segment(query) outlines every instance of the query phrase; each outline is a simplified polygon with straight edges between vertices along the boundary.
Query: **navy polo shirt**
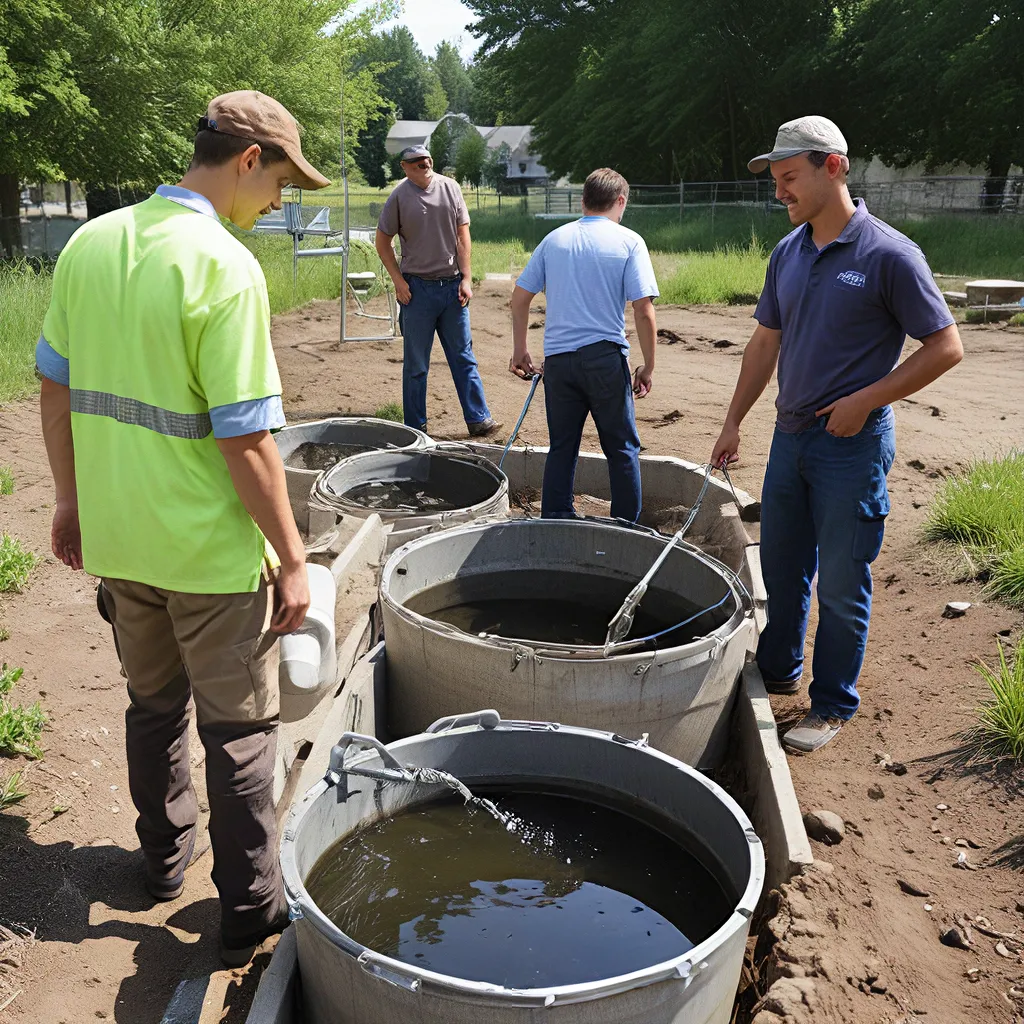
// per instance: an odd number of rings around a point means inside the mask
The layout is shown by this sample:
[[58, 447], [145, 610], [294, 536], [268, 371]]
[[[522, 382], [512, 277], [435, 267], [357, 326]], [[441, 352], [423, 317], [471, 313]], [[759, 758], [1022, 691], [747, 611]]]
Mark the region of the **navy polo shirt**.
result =
[[811, 224], [802, 225], [784, 238], [771, 254], [764, 288], [753, 316], [765, 327], [782, 331], [778, 372], [777, 425], [783, 432], [796, 433], [814, 424], [816, 411], [885, 377], [897, 364], [907, 335], [919, 339], [955, 323], [920, 248], [904, 235], [870, 214], [863, 200], [857, 198], [855, 213], [838, 238], [820, 250], [813, 243]]

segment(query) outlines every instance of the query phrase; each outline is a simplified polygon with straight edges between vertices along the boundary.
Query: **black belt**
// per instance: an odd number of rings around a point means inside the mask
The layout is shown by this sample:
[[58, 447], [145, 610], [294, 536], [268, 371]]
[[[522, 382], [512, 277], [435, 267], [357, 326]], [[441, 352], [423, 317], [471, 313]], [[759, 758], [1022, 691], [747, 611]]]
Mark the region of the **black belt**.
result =
[[453, 277], [429, 278], [422, 275], [408, 274], [409, 277], [415, 277], [420, 280], [432, 283], [446, 284], [461, 281], [463, 275], [460, 273]]

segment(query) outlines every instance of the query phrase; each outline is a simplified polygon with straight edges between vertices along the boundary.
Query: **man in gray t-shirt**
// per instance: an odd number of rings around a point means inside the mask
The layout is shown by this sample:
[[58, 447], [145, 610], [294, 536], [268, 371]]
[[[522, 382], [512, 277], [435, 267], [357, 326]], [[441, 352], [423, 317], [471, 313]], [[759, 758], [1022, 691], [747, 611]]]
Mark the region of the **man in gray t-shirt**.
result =
[[[468, 305], [472, 297], [470, 260], [471, 246], [468, 211], [458, 182], [434, 172], [431, 156], [425, 146], [410, 146], [401, 152], [401, 165], [407, 177], [394, 188], [381, 213], [376, 234], [376, 249], [393, 282], [400, 307], [399, 320], [404, 340], [403, 391], [404, 423], [422, 430], [426, 427], [426, 391], [430, 354], [436, 331], [451, 371], [470, 436], [485, 436], [501, 429], [488, 410], [472, 344]], [[401, 237], [402, 260], [400, 268], [393, 246], [394, 235]]]

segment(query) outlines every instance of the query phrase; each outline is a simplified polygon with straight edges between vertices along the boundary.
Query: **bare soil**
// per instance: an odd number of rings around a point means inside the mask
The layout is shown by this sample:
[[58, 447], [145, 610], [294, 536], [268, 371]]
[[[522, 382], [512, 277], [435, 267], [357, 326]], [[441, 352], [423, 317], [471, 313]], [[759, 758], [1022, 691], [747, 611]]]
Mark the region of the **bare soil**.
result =
[[[954, 555], [922, 544], [920, 527], [942, 479], [981, 455], [996, 455], [1024, 442], [1024, 331], [996, 326], [962, 327], [967, 355], [960, 368], [897, 409], [899, 456], [890, 476], [893, 510], [876, 572], [876, 604], [861, 686], [863, 709], [832, 744], [816, 755], [790, 759], [802, 808], [835, 810], [848, 823], [844, 841], [831, 848], [815, 844], [819, 865], [771, 898], [775, 916], [763, 930], [753, 963], [761, 988], [748, 994], [759, 1024], [808, 1020], [864, 1024], [894, 1024], [921, 1019], [946, 1024], [1020, 1024], [1024, 1009], [1011, 993], [1024, 990], [1024, 964], [1013, 939], [1002, 941], [972, 925], [970, 949], [947, 948], [938, 937], [957, 921], [986, 917], [989, 931], [1024, 933], [1024, 781], [1021, 774], [970, 765], [962, 737], [986, 692], [973, 664], [995, 658], [1000, 635], [1017, 638], [1022, 616], [988, 600], [976, 585], [953, 582]], [[14, 695], [23, 702], [41, 700], [50, 717], [45, 760], [26, 767], [27, 798], [0, 816], [0, 925], [24, 924], [36, 937], [16, 944], [0, 931], [0, 1008], [0, 1022], [66, 1024], [111, 1019], [123, 1024], [156, 1024], [181, 979], [211, 976], [203, 1021], [241, 1021], [265, 953], [251, 972], [219, 972], [216, 951], [218, 915], [208, 853], [190, 869], [184, 897], [155, 908], [144, 894], [123, 750], [124, 689], [108, 628], [95, 612], [94, 581], [46, 557], [23, 594], [0, 597], [0, 622], [11, 634], [0, 646], [0, 660], [26, 668]], [[703, 461], [711, 452], [751, 326], [748, 307], [658, 307], [661, 338], [653, 393], [637, 407], [645, 449]], [[337, 345], [338, 309], [327, 302], [276, 318], [274, 330], [289, 417], [368, 412], [401, 396], [401, 342]], [[0, 409], [0, 460], [16, 472], [16, 493], [0, 499], [0, 530], [13, 533], [38, 552], [47, 552], [52, 493], [34, 400]], [[509, 429], [520, 411], [528, 387], [505, 372], [511, 348], [507, 284], [484, 283], [473, 301], [474, 340], [492, 411]], [[758, 404], [746, 424], [736, 484], [758, 495], [771, 436], [773, 393]], [[467, 436], [451, 380], [438, 346], [429, 388], [429, 430], [438, 438]], [[521, 431], [523, 442], [546, 443], [542, 388]], [[804, 695], [772, 700], [783, 729], [807, 706]], [[944, 619], [942, 610], [951, 598], [973, 602], [964, 618]], [[27, 766], [14, 758], [0, 763], [0, 777]], [[596, 433], [588, 425], [584, 447], [597, 449]], [[899, 880], [931, 895], [908, 896]], [[533, 330], [535, 356], [541, 355], [541, 331]], [[886, 768], [884, 754], [907, 772]], [[962, 852], [970, 868], [954, 867]], [[530, 323], [543, 323], [543, 304]]]

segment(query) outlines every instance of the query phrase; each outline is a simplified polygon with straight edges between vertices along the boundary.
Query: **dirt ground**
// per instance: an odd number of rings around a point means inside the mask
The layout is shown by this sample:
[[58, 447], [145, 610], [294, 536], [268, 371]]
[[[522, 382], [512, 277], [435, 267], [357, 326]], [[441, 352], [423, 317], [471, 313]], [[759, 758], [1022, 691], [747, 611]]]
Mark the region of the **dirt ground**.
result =
[[[889, 480], [894, 506], [876, 573], [876, 604], [861, 686], [863, 709], [832, 744], [815, 756], [790, 759], [802, 808], [835, 810], [846, 822], [845, 841], [831, 848], [814, 843], [818, 866], [776, 898], [778, 913], [763, 934], [757, 960], [772, 989], [757, 1024], [807, 1020], [865, 1024], [902, 1024], [920, 1018], [938, 1024], [999, 1024], [1023, 1021], [1024, 964], [1014, 945], [971, 925], [971, 949], [949, 948], [938, 941], [941, 931], [981, 914], [986, 931], [1024, 933], [1024, 778], [965, 765], [962, 736], [986, 691], [973, 663], [995, 658], [1000, 636], [1019, 636], [1022, 617], [984, 598], [978, 587], [950, 581], [950, 556], [922, 545], [919, 528], [944, 475], [1024, 442], [1024, 331], [990, 326], [962, 328], [967, 358], [953, 373], [897, 409], [899, 454]], [[111, 1018], [121, 1024], [156, 1024], [179, 981], [216, 972], [217, 910], [208, 854], [190, 869], [184, 898], [154, 908], [144, 894], [123, 750], [124, 692], [109, 632], [95, 612], [93, 582], [46, 558], [23, 595], [0, 598], [0, 621], [11, 634], [0, 646], [0, 660], [26, 668], [14, 697], [42, 701], [50, 717], [45, 760], [27, 767], [27, 799], [0, 816], [0, 925], [19, 925], [35, 933], [35, 941], [0, 937], [0, 1022], [68, 1024]], [[660, 345], [653, 393], [637, 407], [645, 449], [703, 461], [711, 452], [751, 327], [749, 307], [659, 307]], [[337, 307], [324, 303], [277, 318], [274, 332], [290, 419], [335, 413], [370, 413], [383, 402], [401, 400], [401, 342], [337, 345]], [[34, 400], [0, 409], [0, 461], [14, 468], [18, 490], [0, 501], [0, 530], [14, 533], [37, 552], [47, 552], [52, 495]], [[511, 348], [507, 284], [484, 283], [472, 303], [475, 343], [492, 412], [511, 428], [527, 389], [505, 372]], [[758, 495], [771, 435], [772, 393], [764, 397], [746, 422], [736, 484]], [[430, 432], [438, 438], [466, 436], [451, 380], [438, 346], [429, 388]], [[203, 1021], [241, 1021], [254, 974], [219, 972], [213, 976]], [[525, 442], [545, 444], [542, 388], [521, 432]], [[772, 699], [782, 728], [802, 713], [806, 696]], [[964, 618], [944, 619], [941, 611], [951, 598], [973, 602]], [[543, 306], [535, 311], [534, 354], [540, 356]], [[596, 435], [589, 426], [583, 444], [596, 449]], [[930, 896], [907, 895], [900, 880]], [[6, 760], [0, 776], [25, 765]], [[972, 870], [954, 867], [961, 852]]]

